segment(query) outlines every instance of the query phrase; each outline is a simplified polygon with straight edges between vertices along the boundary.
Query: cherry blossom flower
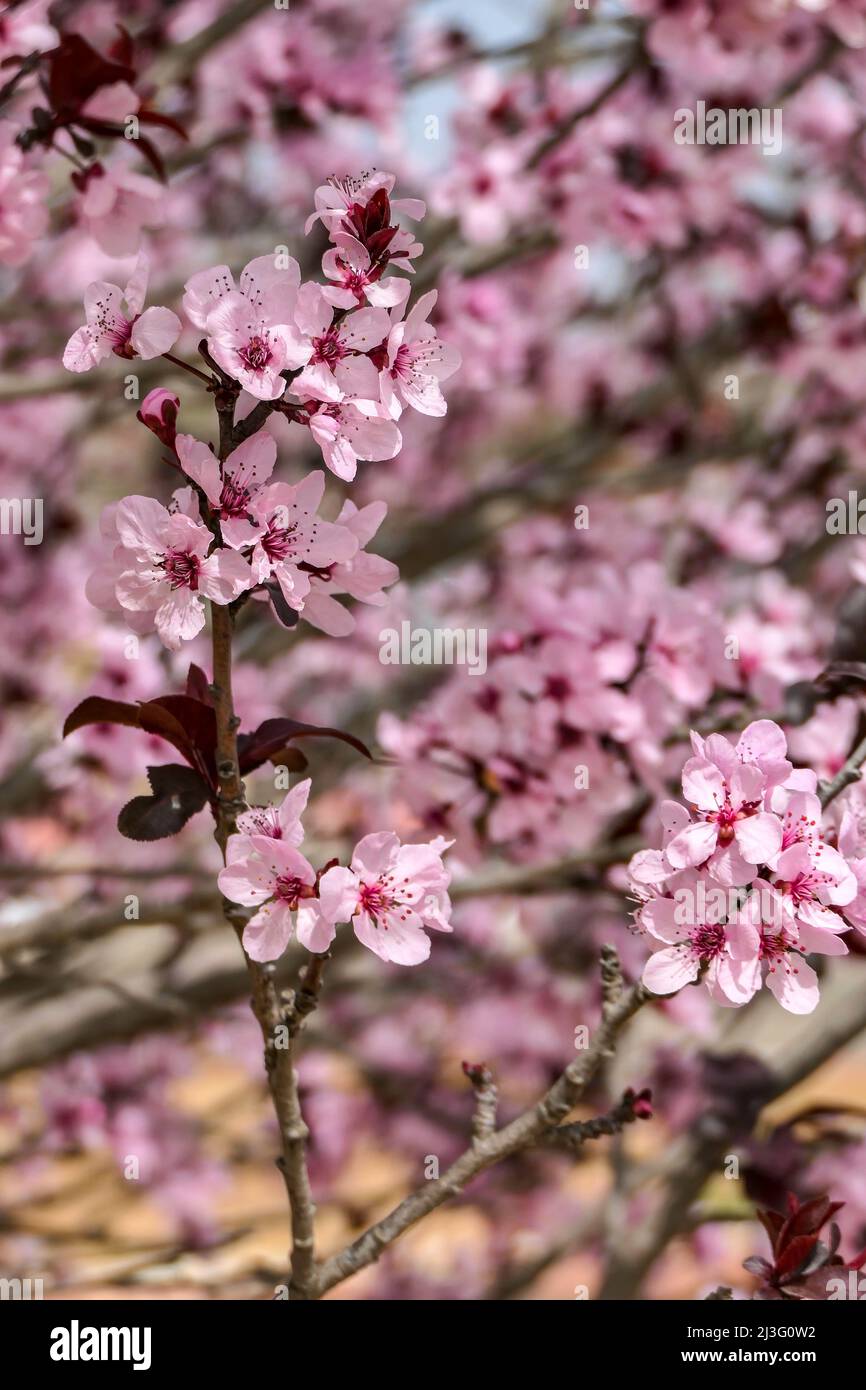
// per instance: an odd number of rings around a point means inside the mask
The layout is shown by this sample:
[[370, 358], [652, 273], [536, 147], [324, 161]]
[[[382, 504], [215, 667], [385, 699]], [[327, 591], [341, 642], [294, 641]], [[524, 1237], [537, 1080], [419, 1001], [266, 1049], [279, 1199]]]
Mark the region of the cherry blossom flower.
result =
[[344, 593], [361, 602], [379, 606], [387, 602], [384, 589], [399, 580], [398, 567], [385, 558], [368, 553], [365, 548], [378, 530], [388, 510], [384, 502], [374, 502], [359, 510], [350, 499], [346, 499], [335, 523], [344, 527], [356, 537], [359, 548], [349, 560], [317, 568], [310, 578], [310, 590], [304, 602], [304, 616], [307, 621], [332, 636], [346, 636], [355, 629], [355, 620], [352, 614], [336, 601], [335, 595]]
[[121, 607], [135, 611], [153, 612], [156, 629], [165, 645], [174, 650], [201, 631], [206, 619], [202, 598], [226, 605], [251, 586], [250, 566], [232, 549], [218, 549], [208, 554], [214, 538], [208, 528], [180, 513], [172, 514], [155, 499], [134, 495], [121, 501], [116, 512], [117, 535], [127, 553], [123, 558], [126, 564], [116, 580], [115, 591]]
[[[170, 351], [181, 331], [180, 321], [172, 311], [164, 307], [152, 307], [143, 311], [149, 273], [149, 260], [143, 252], [124, 291], [112, 283], [97, 281], [87, 287], [84, 302], [86, 323], [71, 336], [64, 351], [62, 364], [70, 371], [83, 372], [91, 369], [112, 353], [127, 359], [138, 357], [149, 360]], [[125, 301], [126, 313], [121, 310]]]
[[306, 347], [306, 365], [293, 384], [293, 393], [301, 397], [310, 396], [329, 402], [339, 402], [346, 396], [377, 400], [379, 391], [378, 374], [371, 360], [364, 354], [379, 345], [388, 333], [389, 319], [385, 310], [380, 308], [360, 308], [333, 325], [334, 309], [319, 286], [309, 282], [300, 289], [294, 322], [309, 341]]
[[314, 407], [307, 420], [312, 436], [320, 448], [327, 467], [337, 476], [346, 481], [351, 481], [356, 475], [358, 461], [380, 461], [395, 457], [402, 445], [402, 436], [385, 406], [374, 400], [345, 400], [339, 403], [325, 401], [320, 404], [310, 402], [307, 408]]
[[11, 122], [1, 121], [0, 126], [0, 264], [16, 267], [22, 265], [32, 253], [34, 242], [45, 233], [48, 223], [47, 197], [49, 189], [49, 181], [43, 173], [27, 167], [25, 155], [15, 142], [15, 128]]
[[685, 923], [681, 921], [680, 904], [674, 898], [657, 896], [646, 905], [640, 915], [641, 925], [657, 943], [643, 971], [643, 984], [654, 993], [669, 994], [696, 980], [705, 971], [705, 982], [712, 998], [724, 1006], [739, 1006], [748, 1002], [757, 990], [753, 964], [759, 945], [758, 930], [748, 921]]
[[219, 520], [222, 539], [231, 549], [241, 549], [254, 543], [262, 528], [251, 520], [251, 506], [271, 475], [276, 461], [277, 442], [267, 432], [259, 432], [243, 442], [230, 453], [222, 465], [207, 445], [187, 434], [178, 435], [176, 442], [177, 453], [184, 471], [204, 492], [213, 513]]
[[388, 333], [386, 362], [380, 374], [381, 399], [394, 418], [399, 418], [404, 405], [409, 405], [423, 414], [436, 417], [446, 414], [447, 406], [438, 383], [451, 376], [460, 367], [461, 357], [456, 348], [439, 340], [434, 327], [426, 321], [437, 300], [437, 290], [421, 296], [405, 320], [394, 325]]
[[807, 1014], [813, 1011], [819, 1000], [818, 976], [801, 954], [804, 949], [824, 954], [838, 954], [838, 939], [831, 933], [814, 930], [809, 933], [808, 948], [802, 940], [792, 902], [772, 888], [762, 888], [760, 892], [750, 896], [737, 919], [755, 928], [757, 936], [754, 955], [744, 968], [744, 977], [752, 979], [757, 989], [762, 979], [784, 1009], [795, 1014]]
[[857, 896], [857, 880], [841, 854], [821, 840], [810, 842], [804, 839], [781, 852], [775, 862], [776, 879], [774, 885], [776, 892], [790, 903], [796, 920], [799, 943], [804, 950], [833, 955], [847, 955], [847, 947], [838, 935], [849, 928], [844, 917], [832, 910], [830, 905], [844, 906]]
[[250, 919], [243, 932], [243, 946], [252, 960], [263, 962], [279, 959], [296, 929], [299, 942], [312, 952], [326, 951], [335, 935], [334, 924], [323, 911], [316, 895], [316, 873], [304, 856], [288, 841], [270, 836], [254, 835], [251, 840], [252, 850], [246, 857], [232, 860], [218, 875], [219, 890], [231, 901], [246, 906], [255, 906], [259, 909]]
[[357, 938], [383, 960], [406, 965], [420, 964], [429, 956], [431, 944], [424, 928], [450, 932], [450, 902], [446, 891], [450, 878], [440, 855], [453, 842], [438, 838], [428, 844], [402, 845], [395, 833], [388, 831], [367, 835], [356, 845], [350, 868], [334, 867], [323, 874], [319, 887], [322, 908], [327, 917], [337, 923], [351, 921]]
[[480, 151], [461, 154], [437, 190], [435, 207], [442, 216], [459, 218], [462, 235], [470, 242], [484, 244], [505, 240], [514, 221], [532, 204], [533, 198], [525, 172], [525, 155], [517, 148], [501, 143]]
[[770, 774], [755, 762], [742, 762], [739, 754], [752, 746], [745, 742], [747, 730], [736, 750], [722, 737], [716, 734], [697, 742], [700, 753], [686, 762], [682, 776], [683, 794], [696, 810], [698, 819], [693, 822], [684, 809], [668, 802], [668, 812], [674, 832], [666, 847], [666, 857], [673, 869], [681, 869], [711, 861], [711, 871], [732, 884], [745, 884], [754, 876], [754, 865], [770, 862], [782, 847], [782, 823], [777, 816], [763, 809], [771, 775], [784, 776], [781, 766], [758, 744]]
[[194, 274], [186, 284], [183, 307], [192, 324], [206, 332], [209, 352], [221, 367], [255, 397], [265, 400], [277, 399], [285, 393], [287, 383], [280, 373], [302, 367], [309, 357], [309, 346], [292, 322], [301, 277], [296, 260], [287, 256], [272, 255], [255, 258], [244, 267], [237, 289], [229, 267], [222, 265]]
[[335, 562], [350, 560], [358, 548], [358, 540], [348, 527], [324, 521], [317, 516], [317, 509], [324, 491], [324, 474], [317, 469], [297, 484], [274, 483], [261, 490], [253, 500], [251, 510], [259, 534], [252, 553], [252, 570], [255, 582], [262, 583], [272, 578], [276, 580], [287, 604], [296, 611], [301, 611], [310, 588], [310, 569], [326, 568]]
[[82, 174], [73, 174], [73, 181], [80, 191], [76, 206], [78, 214], [87, 231], [107, 255], [118, 258], [133, 254], [140, 249], [142, 230], [159, 228], [164, 220], [164, 189], [155, 180], [120, 165], [107, 167], [95, 162]]
[[277, 840], [296, 849], [304, 840], [304, 831], [300, 819], [307, 805], [312, 779], [306, 778], [288, 792], [280, 806], [254, 806], [243, 812], [237, 818], [237, 833], [231, 836], [227, 843], [226, 856], [229, 863], [249, 856], [254, 850], [253, 837]]
[[367, 248], [355, 237], [339, 231], [334, 237], [335, 246], [324, 254], [322, 262], [323, 273], [335, 284], [322, 287], [321, 292], [327, 302], [339, 308], [350, 309], [367, 302], [374, 307], [389, 308], [402, 304], [408, 296], [410, 283], [400, 277], [390, 277], [383, 282], [381, 265], [374, 264]]
[[[353, 226], [349, 215], [356, 209], [362, 212], [378, 194], [385, 193], [391, 211], [418, 221], [425, 216], [426, 206], [422, 200], [413, 198], [390, 200], [390, 194], [396, 181], [396, 175], [374, 170], [355, 177], [351, 176], [341, 179], [333, 178], [315, 190], [314, 199], [316, 211], [307, 218], [304, 230], [307, 235], [317, 220], [321, 220], [334, 241], [339, 230], [357, 231], [357, 223]], [[421, 254], [419, 246], [414, 255]]]

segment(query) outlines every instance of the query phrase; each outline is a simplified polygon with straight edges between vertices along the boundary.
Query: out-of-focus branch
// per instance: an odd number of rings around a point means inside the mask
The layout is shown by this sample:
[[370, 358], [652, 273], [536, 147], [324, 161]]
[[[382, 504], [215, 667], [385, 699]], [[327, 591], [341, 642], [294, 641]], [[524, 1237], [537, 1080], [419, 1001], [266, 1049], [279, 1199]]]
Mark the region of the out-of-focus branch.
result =
[[651, 996], [640, 983], [631, 987], [601, 1022], [588, 1048], [567, 1067], [547, 1093], [532, 1107], [503, 1128], [476, 1142], [455, 1161], [440, 1178], [430, 1181], [407, 1197], [390, 1213], [342, 1251], [326, 1260], [319, 1268], [313, 1284], [316, 1296], [320, 1296], [351, 1275], [375, 1262], [396, 1239], [425, 1216], [461, 1192], [481, 1172], [515, 1153], [538, 1144], [552, 1127], [556, 1127], [578, 1101], [610, 1052], [621, 1030]]
[[266, 10], [273, 8], [272, 0], [238, 0], [235, 4], [228, 6], [207, 26], [183, 42], [172, 46], [156, 60], [147, 73], [148, 80], [159, 85], [189, 73], [208, 52], [232, 36], [247, 23]]

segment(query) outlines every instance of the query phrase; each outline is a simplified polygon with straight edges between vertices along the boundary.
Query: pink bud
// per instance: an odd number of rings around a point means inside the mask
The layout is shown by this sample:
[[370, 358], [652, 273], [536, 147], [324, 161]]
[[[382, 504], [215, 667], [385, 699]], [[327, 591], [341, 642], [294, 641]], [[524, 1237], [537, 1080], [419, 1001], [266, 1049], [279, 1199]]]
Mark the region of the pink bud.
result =
[[180, 398], [165, 388], [154, 388], [145, 398], [136, 417], [156, 435], [159, 440], [174, 452], [176, 433], [176, 425], [180, 404]]

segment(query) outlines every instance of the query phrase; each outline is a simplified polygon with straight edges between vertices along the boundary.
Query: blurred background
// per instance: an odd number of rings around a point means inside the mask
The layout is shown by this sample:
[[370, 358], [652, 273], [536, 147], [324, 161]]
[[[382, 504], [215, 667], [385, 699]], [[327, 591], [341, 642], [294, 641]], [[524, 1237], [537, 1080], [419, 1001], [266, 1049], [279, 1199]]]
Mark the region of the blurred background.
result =
[[[223, 261], [234, 269], [284, 243], [312, 276], [327, 243], [321, 225], [303, 236], [315, 189], [330, 175], [393, 169], [397, 193], [427, 200], [413, 294], [438, 287], [437, 330], [463, 354], [441, 420], [406, 411], [399, 457], [361, 465], [352, 500], [386, 499], [390, 512], [374, 547], [401, 567], [384, 609], [359, 604], [350, 637], [279, 627], [260, 603], [242, 610], [235, 697], [245, 730], [276, 713], [351, 730], [387, 760], [373, 766], [337, 742], [305, 744], [313, 786], [304, 852], [317, 863], [386, 826], [408, 839], [450, 837], [456, 926], [419, 970], [386, 966], [343, 935], [299, 1064], [322, 1253], [331, 1253], [465, 1147], [473, 1105], [461, 1062], [486, 1063], [497, 1076], [504, 1120], [532, 1102], [574, 1056], [576, 1031], [599, 1018], [598, 949], [612, 941], [635, 979], [648, 953], [634, 927], [625, 867], [635, 850], [659, 844], [658, 801], [676, 792], [691, 730], [738, 729], [765, 715], [785, 725], [793, 761], [832, 778], [865, 728], [866, 554], [855, 511], [865, 452], [866, 8], [859, 0], [381, 1], [34, 3], [0, 11], [0, 62], [79, 34], [105, 54], [124, 24], [134, 40], [137, 91], [181, 128], [148, 127], [167, 181], [132, 142], [95, 140], [105, 168], [155, 183], [124, 195], [153, 257], [150, 302], [175, 307], [192, 272]], [[0, 493], [44, 501], [43, 543], [0, 535], [0, 1274], [44, 1279], [45, 1297], [271, 1298], [285, 1276], [289, 1226], [244, 963], [215, 891], [220, 857], [204, 814], [174, 839], [138, 845], [120, 837], [115, 819], [167, 746], [135, 730], [96, 725], [61, 740], [63, 718], [88, 693], [136, 701], [183, 688], [191, 661], [210, 671], [206, 637], [172, 655], [152, 635], [131, 649], [124, 629], [85, 601], [84, 582], [105, 554], [100, 508], [130, 492], [169, 496], [173, 483], [118, 359], [77, 378], [59, 360], [92, 279], [126, 283], [135, 253], [117, 256], [74, 181], [76, 162], [32, 140], [22, 171], [5, 135], [0, 147]], [[848, 932], [849, 957], [821, 963], [823, 1002], [810, 1018], [795, 1018], [765, 999], [725, 1012], [695, 988], [643, 1010], [579, 1113], [607, 1111], [626, 1086], [652, 1088], [654, 1118], [567, 1154], [535, 1151], [490, 1172], [329, 1297], [368, 1299], [696, 1298], [725, 1283], [747, 1297], [756, 1285], [741, 1261], [766, 1249], [755, 1207], [826, 1192], [839, 1201], [844, 1254], [866, 1243], [866, 969], [862, 937]], [[381, 664], [379, 634], [402, 623], [487, 631], [487, 669]], [[782, 111], [782, 150], [676, 143], [676, 111], [697, 105]], [[209, 402], [166, 363], [135, 364], [136, 389], [165, 385], [181, 394], [181, 429], [209, 438]], [[275, 418], [282, 477], [296, 479], [320, 461], [305, 429]], [[39, 129], [37, 78], [25, 74], [0, 111], [5, 130]], [[32, 169], [42, 211], [22, 229], [12, 196]], [[828, 530], [827, 501], [854, 493], [853, 525]], [[835, 806], [831, 835], [843, 803], [866, 828], [866, 800], [856, 786]], [[272, 771], [248, 780], [252, 800], [274, 796]], [[329, 474], [325, 515], [337, 515], [344, 486]], [[279, 973], [292, 980], [302, 957], [290, 950]]]

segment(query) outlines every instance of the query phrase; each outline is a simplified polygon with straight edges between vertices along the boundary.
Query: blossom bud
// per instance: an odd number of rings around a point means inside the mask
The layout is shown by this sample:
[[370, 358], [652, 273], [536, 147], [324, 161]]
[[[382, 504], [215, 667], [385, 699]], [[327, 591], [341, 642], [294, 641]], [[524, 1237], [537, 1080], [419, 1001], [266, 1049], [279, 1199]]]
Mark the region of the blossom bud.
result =
[[174, 452], [176, 433], [176, 425], [180, 404], [180, 398], [165, 388], [156, 388], [146, 396], [137, 415], [138, 420], [154, 433], [161, 442]]

